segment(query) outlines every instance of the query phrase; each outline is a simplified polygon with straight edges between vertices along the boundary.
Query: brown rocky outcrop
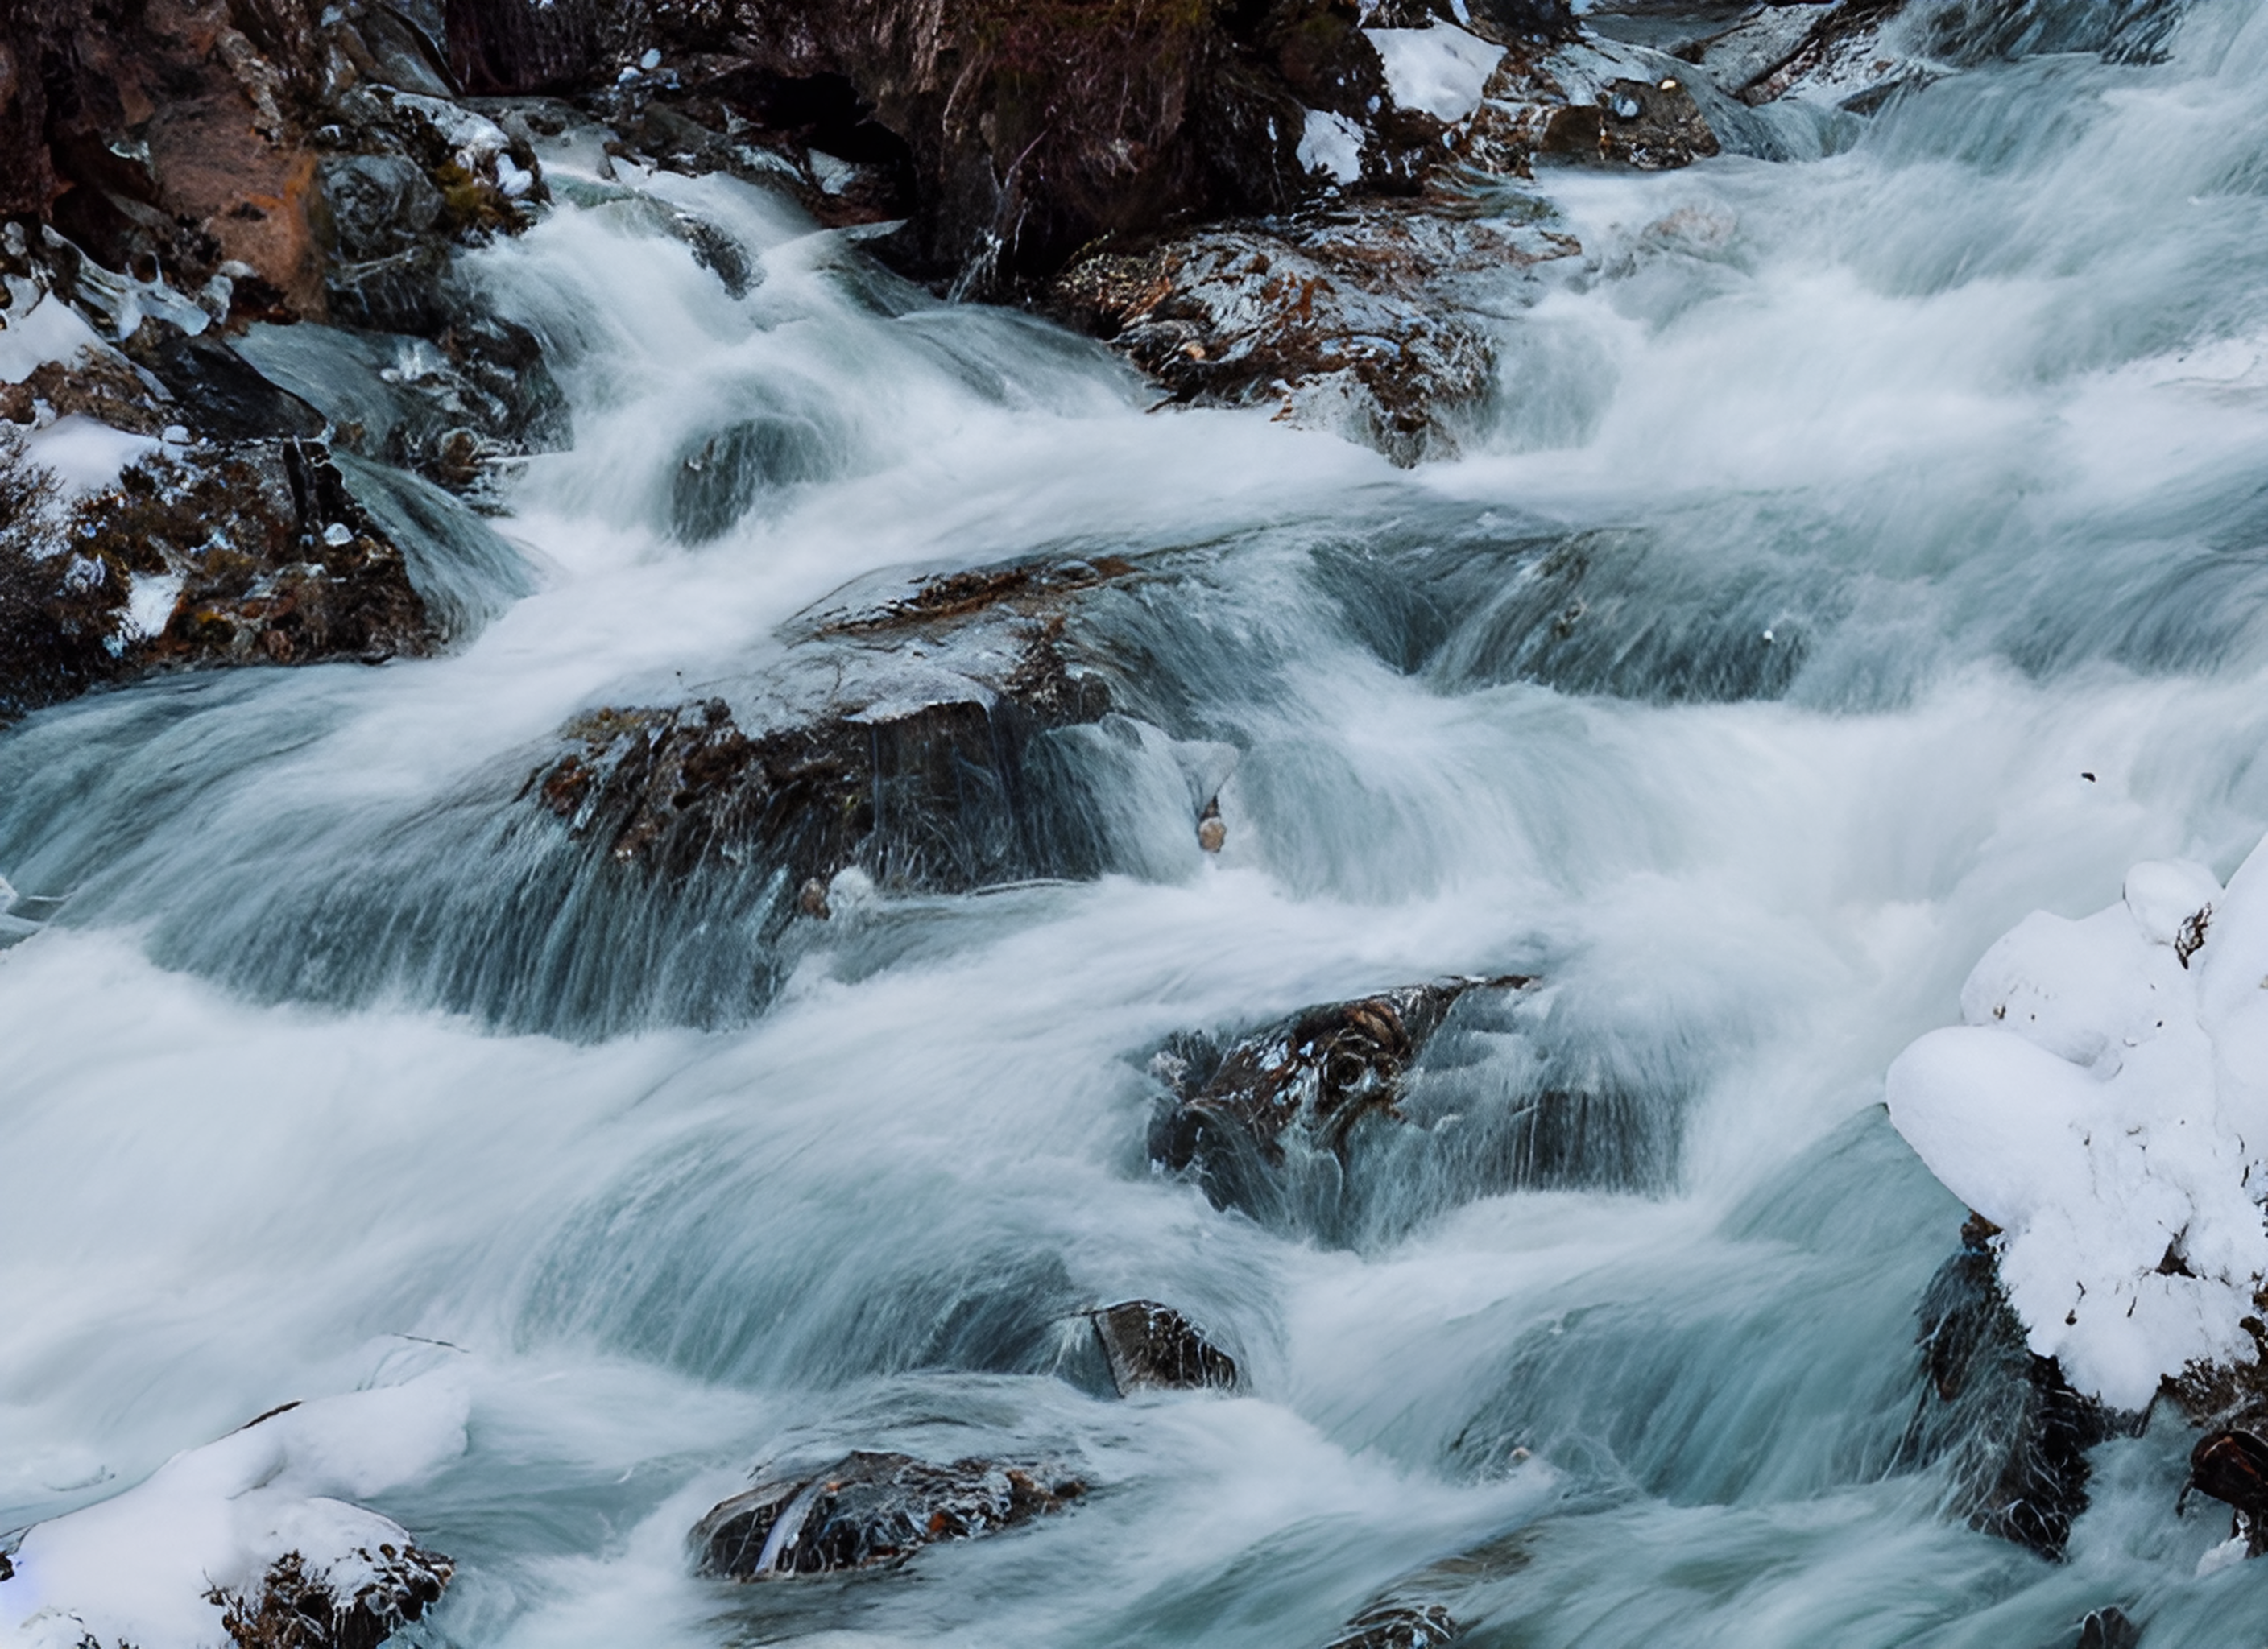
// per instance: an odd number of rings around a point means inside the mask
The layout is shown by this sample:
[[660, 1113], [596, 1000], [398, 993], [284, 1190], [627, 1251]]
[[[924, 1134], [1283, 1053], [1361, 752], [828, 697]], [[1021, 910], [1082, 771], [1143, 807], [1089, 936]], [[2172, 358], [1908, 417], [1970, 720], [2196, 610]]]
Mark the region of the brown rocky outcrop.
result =
[[424, 172], [440, 208], [421, 231], [517, 226], [482, 154], [468, 158], [458, 133], [419, 129], [416, 97], [449, 91], [436, 53], [420, 28], [379, 0], [319, 6], [306, 0], [147, 0], [115, 5], [28, 0], [0, 18], [0, 215], [43, 220], [106, 269], [171, 284], [222, 313], [247, 317], [322, 317], [330, 307], [327, 277], [342, 251], [333, 231], [342, 198], [335, 155], [404, 154]]
[[926, 1544], [978, 1537], [1056, 1512], [1086, 1491], [1083, 1481], [1057, 1468], [1043, 1464], [1014, 1465], [973, 1458], [939, 1465], [901, 1454], [858, 1451], [815, 1475], [770, 1478], [714, 1507], [692, 1531], [691, 1543], [700, 1574], [746, 1583], [878, 1566], [902, 1560]]

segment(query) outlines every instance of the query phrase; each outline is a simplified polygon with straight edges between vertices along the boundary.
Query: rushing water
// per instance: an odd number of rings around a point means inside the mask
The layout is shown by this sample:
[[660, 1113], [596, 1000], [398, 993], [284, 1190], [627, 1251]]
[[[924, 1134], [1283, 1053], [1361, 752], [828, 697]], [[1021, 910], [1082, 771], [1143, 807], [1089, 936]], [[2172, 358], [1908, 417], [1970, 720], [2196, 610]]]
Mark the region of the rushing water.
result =
[[[1990, 63], [1899, 100], [1827, 158], [1549, 180], [1587, 255], [1504, 324], [1502, 394], [1464, 460], [1414, 471], [1249, 414], [1161, 413], [1101, 351], [1011, 313], [932, 304], [762, 194], [720, 179], [582, 186], [533, 233], [471, 257], [467, 276], [545, 340], [573, 411], [574, 449], [530, 462], [497, 541], [410, 488], [467, 640], [433, 661], [160, 681], [46, 713], [0, 738], [0, 867], [45, 923], [0, 958], [0, 1528], [92, 1502], [277, 1402], [448, 1371], [474, 1394], [469, 1453], [379, 1505], [462, 1564], [432, 1642], [1317, 1645], [1382, 1587], [1479, 1549], [1454, 1605], [1483, 1645], [2049, 1645], [2091, 1607], [2117, 1601], [2169, 1645], [2258, 1645], [2268, 1564], [2191, 1578], [2226, 1523], [2173, 1508], [2190, 1435], [2170, 1417], [2096, 1451], [2094, 1504], [2055, 1566], [1949, 1517], [1947, 1472], [1899, 1452], [1921, 1390], [1913, 1314], [1962, 1216], [1887, 1127], [1881, 1073], [1906, 1040], [1947, 1020], [1975, 956], [2028, 909], [2097, 909], [2133, 859], [2188, 855], [2228, 872], [2268, 821], [2268, 20], [2250, 0], [2204, 0], [2148, 62], [2067, 54]], [[770, 939], [749, 914], [576, 880], [512, 798], [555, 727], [585, 707], [748, 692], [781, 653], [780, 622], [859, 573], [1064, 548], [1132, 555], [1160, 575], [1085, 608], [1081, 640], [1150, 731], [1086, 748], [1103, 876], [962, 896], [870, 899]], [[1539, 972], [1543, 997], [1457, 1046], [1465, 1118], [1386, 1157], [1344, 1218], [1255, 1222], [1146, 1166], [1150, 1052], [1167, 1038], [1447, 972]], [[1098, 1489], [1067, 1516], [876, 1576], [733, 1589], [691, 1577], [684, 1531], [761, 1460], [860, 1447], [1073, 1459]], [[1110, 1401], [1062, 1376], [1082, 1307], [1136, 1295], [1170, 1300], [1212, 1329], [1251, 1376], [1244, 1393]], [[1602, 1095], [1594, 1127], [1548, 1164], [1509, 1162], [1488, 1116], [1535, 1091], [1548, 1069]], [[1235, 747], [1219, 859], [1196, 847], [1174, 751]], [[740, 295], [673, 234], [664, 202], [725, 227], [757, 265]], [[1999, 6], [1994, 48], [2061, 44], [2104, 6]], [[727, 475], [689, 483], [682, 458], [733, 428]]]

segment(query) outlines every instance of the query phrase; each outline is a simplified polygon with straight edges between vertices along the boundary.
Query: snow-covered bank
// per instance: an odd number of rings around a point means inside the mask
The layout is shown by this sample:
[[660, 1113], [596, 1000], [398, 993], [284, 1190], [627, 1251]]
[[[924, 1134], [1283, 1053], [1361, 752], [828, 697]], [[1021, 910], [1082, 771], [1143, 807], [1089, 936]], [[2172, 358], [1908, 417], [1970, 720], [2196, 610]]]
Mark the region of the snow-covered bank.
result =
[[335, 1631], [359, 1611], [379, 1633], [420, 1616], [451, 1576], [449, 1562], [416, 1550], [408, 1532], [386, 1517], [349, 1502], [416, 1479], [465, 1451], [468, 1399], [461, 1387], [431, 1377], [406, 1385], [308, 1402], [267, 1415], [216, 1442], [178, 1454], [133, 1491], [31, 1529], [0, 1579], [0, 1644], [38, 1649], [132, 1644], [136, 1649], [208, 1649], [278, 1609], [328, 1609]]
[[1999, 1272], [2035, 1352], [2057, 1358], [2075, 1387], [2121, 1409], [2145, 1406], [2162, 1380], [2192, 1363], [2255, 1361], [2259, 1351], [2248, 1326], [2268, 1270], [2268, 1236], [2260, 1200], [2268, 1184], [2268, 848], [2264, 843], [2223, 890], [2210, 871], [2190, 862], [2142, 863], [2127, 873], [2122, 902], [2079, 922], [2036, 911], [1985, 953], [1961, 993], [1964, 1026], [1928, 1033], [1899, 1056], [1887, 1079], [1891, 1120], [1942, 1182], [2001, 1231]]

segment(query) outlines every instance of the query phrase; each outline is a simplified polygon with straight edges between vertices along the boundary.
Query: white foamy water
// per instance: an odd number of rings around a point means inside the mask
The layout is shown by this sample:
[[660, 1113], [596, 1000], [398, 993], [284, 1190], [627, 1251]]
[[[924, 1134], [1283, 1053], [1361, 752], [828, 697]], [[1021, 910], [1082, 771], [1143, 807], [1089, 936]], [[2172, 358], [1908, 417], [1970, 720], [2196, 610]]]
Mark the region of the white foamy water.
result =
[[[1504, 327], [1502, 395], [1465, 459], [1407, 474], [1333, 438], [1235, 414], [1165, 412], [1101, 350], [1017, 314], [939, 306], [728, 180], [592, 180], [527, 236], [470, 260], [499, 310], [541, 334], [575, 414], [575, 449], [531, 460], [503, 521], [534, 589], [434, 660], [159, 681], [49, 711], [0, 736], [0, 872], [19, 894], [0, 969], [0, 1529], [102, 1504], [277, 1403], [397, 1387], [464, 1402], [466, 1446], [351, 1497], [459, 1563], [431, 1644], [1318, 1645], [1386, 1587], [1434, 1587], [1484, 1645], [2047, 1645], [2102, 1603], [2151, 1623], [2148, 1644], [2257, 1644], [2268, 1568], [2194, 1572], [2226, 1522], [2173, 1507], [2191, 1435], [2170, 1416], [2095, 1451], [2092, 1500], [2059, 1566], [1963, 1526], [1948, 1469], [1902, 1447], [1925, 1395], [1914, 1314], [1964, 1214], [1889, 1126], [1883, 1073], [1917, 1036], [1953, 1021], [1977, 958], [2030, 911], [2096, 912], [2137, 861], [2193, 859], [2224, 880], [2268, 827], [2268, 25], [2238, 0], [2196, 6], [2157, 64], [2065, 55], [1980, 66], [1901, 101], [1826, 159], [1544, 179], [1587, 254]], [[1129, 555], [1158, 576], [1082, 608], [1077, 637], [1150, 734], [1074, 747], [1116, 775], [1108, 874], [970, 895], [873, 898], [770, 941], [751, 916], [572, 880], [514, 794], [578, 710], [758, 690], [790, 616], [859, 574], [1046, 550]], [[1145, 1161], [1160, 1043], [1444, 973], [1541, 975], [1513, 1017], [1460, 1030], [1441, 1106], [1373, 1153], [1335, 1218], [1253, 1220]], [[735, 1588], [695, 1578], [684, 1534], [761, 1461], [862, 1448], [1074, 1460], [1096, 1489], [1066, 1514], [872, 1576]], [[1171, 1302], [1210, 1328], [1249, 1375], [1240, 1394], [1106, 1399], [1064, 1375], [1081, 1308], [1139, 1295]], [[1167, 745], [1234, 747], [1219, 858], [1198, 852]], [[755, 263], [740, 297], [666, 223], [672, 210], [720, 225]], [[1507, 1152], [1511, 1114], [1574, 1093], [1592, 1109], [1541, 1156]]]

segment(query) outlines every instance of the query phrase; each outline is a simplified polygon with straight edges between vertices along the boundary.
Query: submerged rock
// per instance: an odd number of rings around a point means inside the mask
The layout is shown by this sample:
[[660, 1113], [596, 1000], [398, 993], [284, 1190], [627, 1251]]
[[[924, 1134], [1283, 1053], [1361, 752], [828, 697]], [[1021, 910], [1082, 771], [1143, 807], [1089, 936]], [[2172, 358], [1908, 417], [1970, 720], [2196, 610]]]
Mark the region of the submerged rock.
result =
[[1083, 1481], [1044, 1463], [1018, 1466], [972, 1458], [940, 1465], [895, 1453], [858, 1451], [812, 1476], [767, 1480], [712, 1508], [691, 1534], [697, 1571], [704, 1576], [747, 1582], [870, 1567], [900, 1561], [926, 1544], [978, 1537], [1057, 1510], [1086, 1491]]
[[1224, 1046], [1200, 1038], [1183, 1042], [1161, 1055], [1160, 1068], [1171, 1085], [1174, 1099], [1153, 1124], [1149, 1148], [1153, 1160], [1172, 1170], [1196, 1169], [1207, 1177], [1240, 1161], [1281, 1162], [1288, 1144], [1344, 1157], [1354, 1128], [1372, 1116], [1393, 1116], [1403, 1075], [1462, 996], [1473, 989], [1518, 990], [1533, 982], [1518, 975], [1490, 980], [1458, 979], [1396, 989], [1363, 998], [1313, 1007]]
[[1962, 1248], [1933, 1277], [1918, 1308], [1925, 1388], [1898, 1454], [1901, 1464], [1918, 1467], [1948, 1461], [1953, 1489], [1952, 1509], [1978, 1529], [2021, 1544], [2051, 1558], [2061, 1557], [2073, 1519], [2085, 1508], [2091, 1468], [2085, 1451], [2110, 1437], [2134, 1431], [2139, 1417], [2118, 1415], [2073, 1389], [2053, 1358], [2034, 1354], [1997, 1276], [1996, 1228], [1974, 1217], [1962, 1230]]
[[2137, 1649], [2141, 1640], [2141, 1629], [2117, 1607], [2106, 1607], [2089, 1613], [2081, 1622], [2076, 1649]]
[[1100, 680], [1073, 670], [1063, 649], [1065, 598], [1134, 571], [1130, 563], [1036, 562], [923, 579], [873, 600], [850, 600], [805, 616], [761, 724], [746, 730], [722, 698], [669, 708], [594, 710], [562, 731], [568, 749], [533, 774], [525, 794], [615, 858], [680, 877], [709, 861], [753, 862], [780, 872], [788, 888], [821, 887], [818, 900], [798, 895], [807, 914], [825, 909], [825, 884], [855, 864], [884, 887], [956, 891], [1057, 871], [1061, 858], [1035, 813], [1028, 760], [1035, 740], [1051, 730], [1100, 719], [1108, 704]]
[[1370, 1609], [1355, 1616], [1342, 1634], [1332, 1640], [1326, 1649], [1437, 1649], [1462, 1637], [1462, 1628], [1444, 1605], [1393, 1603]]
[[1132, 1300], [1088, 1313], [1116, 1388], [1122, 1396], [1152, 1389], [1233, 1388], [1239, 1381], [1234, 1360], [1208, 1343], [1184, 1315], [1154, 1300]]

